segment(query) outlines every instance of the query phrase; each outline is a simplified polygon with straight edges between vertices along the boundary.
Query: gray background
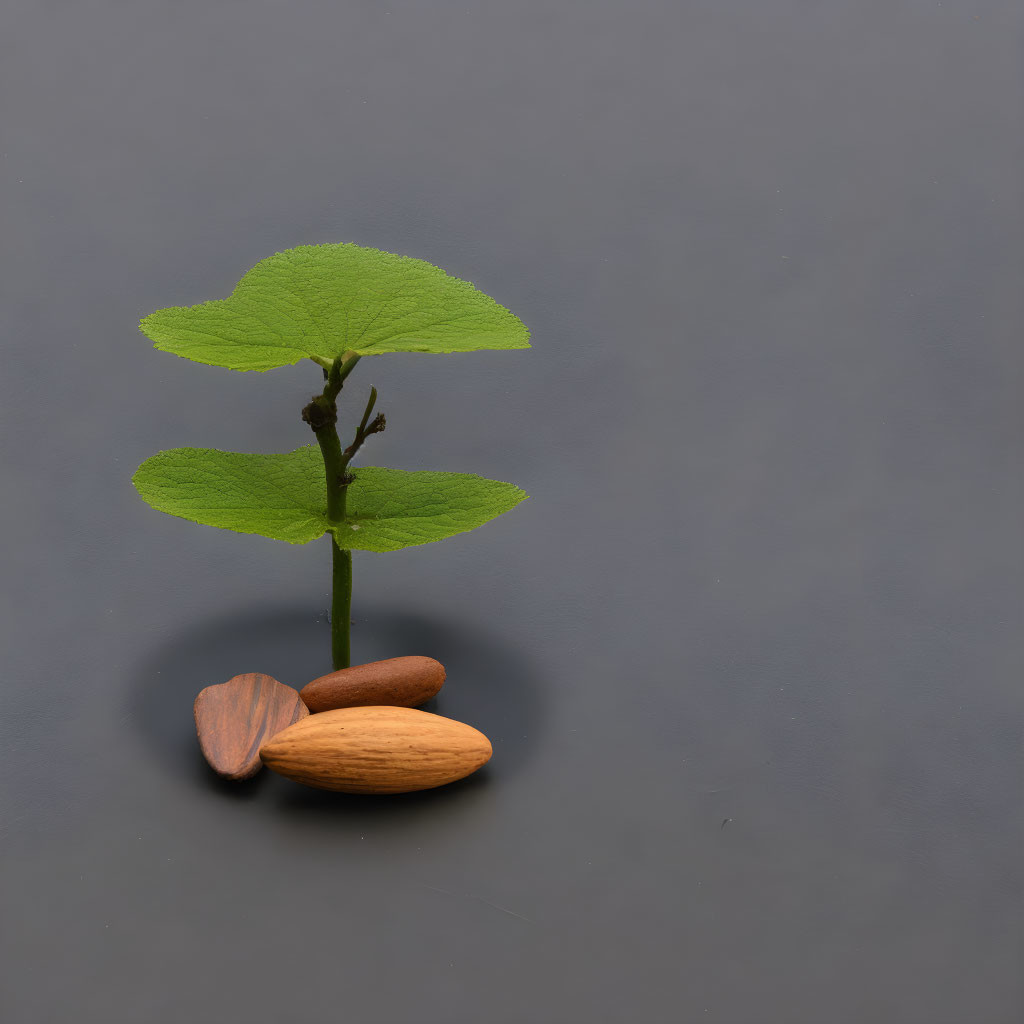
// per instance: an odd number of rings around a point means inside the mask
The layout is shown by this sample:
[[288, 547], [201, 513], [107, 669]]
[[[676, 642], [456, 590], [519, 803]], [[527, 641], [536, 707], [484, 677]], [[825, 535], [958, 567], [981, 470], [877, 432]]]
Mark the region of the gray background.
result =
[[[726, 1024], [991, 1024], [1021, 1020], [1022, 573], [1022, 8], [1014, 2], [587, 2], [58, 3], [21, 0], [3, 18], [3, 604], [3, 1019], [8, 1024], [238, 1022], [722, 1022]], [[299, 685], [327, 668], [327, 542], [301, 548], [194, 526], [147, 510], [128, 484], [133, 467], [156, 449], [187, 444], [283, 452], [310, 439], [297, 413], [319, 382], [309, 364], [262, 375], [207, 368], [153, 351], [134, 324], [152, 309], [223, 296], [256, 260], [293, 244], [344, 239], [423, 257], [479, 284], [532, 327], [534, 351], [365, 359], [349, 393], [377, 384], [390, 427], [366, 455], [380, 465], [480, 472], [520, 483], [533, 500], [477, 533], [390, 556], [356, 555], [356, 658], [433, 654], [450, 668], [437, 710], [483, 727], [497, 747], [488, 771], [448, 791], [383, 801], [322, 794], [270, 776], [236, 789], [217, 784], [199, 759], [190, 720], [194, 692], [239, 671], [262, 670]]]

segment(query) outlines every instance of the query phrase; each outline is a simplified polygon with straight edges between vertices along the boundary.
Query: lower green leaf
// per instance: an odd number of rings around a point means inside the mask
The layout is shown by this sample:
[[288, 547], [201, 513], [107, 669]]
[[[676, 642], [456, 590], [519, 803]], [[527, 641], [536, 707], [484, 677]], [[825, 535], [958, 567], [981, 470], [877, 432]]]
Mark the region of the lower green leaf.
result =
[[133, 485], [145, 501], [159, 511], [204, 524], [303, 545], [327, 532], [325, 473], [319, 450], [309, 445], [286, 454], [242, 454], [211, 449], [179, 448], [160, 452], [145, 461], [133, 476]]
[[316, 446], [307, 446], [285, 454], [240, 454], [210, 449], [182, 448], [161, 452], [142, 463], [132, 480], [143, 500], [160, 511], [203, 524], [299, 544], [306, 543], [331, 530], [339, 546], [351, 549], [384, 552], [435, 541], [475, 528], [518, 505], [527, 495], [514, 485], [468, 474], [361, 467], [352, 471], [355, 479], [348, 487], [346, 520], [332, 527], [326, 517], [326, 485], [322, 458]]
[[347, 512], [344, 524], [332, 528], [339, 547], [379, 552], [390, 551], [440, 540], [478, 527], [519, 504], [527, 495], [515, 485], [470, 474], [424, 471], [405, 471], [374, 467], [354, 469], [355, 479], [348, 489]]

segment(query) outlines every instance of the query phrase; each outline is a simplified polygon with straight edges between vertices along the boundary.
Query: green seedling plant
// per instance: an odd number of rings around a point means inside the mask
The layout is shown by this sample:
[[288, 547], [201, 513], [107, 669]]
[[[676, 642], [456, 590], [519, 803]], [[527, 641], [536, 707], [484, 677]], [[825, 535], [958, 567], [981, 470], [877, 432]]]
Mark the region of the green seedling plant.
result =
[[249, 454], [199, 448], [180, 448], [159, 452], [142, 463], [132, 478], [139, 495], [154, 509], [199, 523], [301, 545], [330, 535], [332, 563], [331, 645], [334, 668], [349, 666], [353, 550], [384, 552], [440, 540], [478, 527], [519, 504], [527, 496], [515, 485], [464, 473], [399, 470], [351, 464], [369, 437], [386, 429], [385, 415], [376, 411], [377, 391], [372, 386], [353, 438], [344, 446], [338, 432], [338, 399], [362, 358], [397, 352], [453, 353], [485, 349], [529, 349], [529, 333], [519, 318], [471, 285], [424, 261], [347, 243], [297, 247], [263, 260], [245, 274], [230, 297], [193, 306], [164, 308], [144, 318], [139, 327], [158, 349], [205, 364], [258, 373], [309, 359], [322, 369], [324, 387], [301, 411], [317, 442], [283, 454]]

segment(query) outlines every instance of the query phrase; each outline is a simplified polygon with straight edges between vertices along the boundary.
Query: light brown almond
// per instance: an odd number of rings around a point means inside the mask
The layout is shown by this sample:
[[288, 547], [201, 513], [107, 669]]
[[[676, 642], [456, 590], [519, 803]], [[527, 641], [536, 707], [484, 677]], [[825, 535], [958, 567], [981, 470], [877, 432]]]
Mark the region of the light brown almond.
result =
[[446, 677], [444, 666], [432, 658], [420, 656], [405, 656], [355, 666], [330, 673], [313, 680], [300, 691], [300, 696], [313, 714], [335, 709], [362, 706], [391, 706], [414, 707], [424, 703], [440, 691]]
[[389, 706], [370, 706], [332, 710], [305, 718], [279, 733], [260, 748], [260, 758], [269, 768], [297, 782], [320, 788], [355, 793], [401, 793], [437, 787], [462, 779], [477, 770], [491, 758], [492, 749], [488, 738], [469, 725], [414, 709]]

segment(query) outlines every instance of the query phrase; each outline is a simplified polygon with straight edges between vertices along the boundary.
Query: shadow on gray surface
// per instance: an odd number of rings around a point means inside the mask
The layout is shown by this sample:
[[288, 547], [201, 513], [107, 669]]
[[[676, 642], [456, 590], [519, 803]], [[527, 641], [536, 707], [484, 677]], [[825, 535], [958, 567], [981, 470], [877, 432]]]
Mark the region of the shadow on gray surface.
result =
[[[190, 627], [155, 651], [133, 676], [131, 701], [136, 722], [154, 753], [171, 772], [190, 774], [202, 788], [242, 802], [274, 790], [277, 806], [301, 813], [322, 809], [337, 813], [340, 803], [363, 812], [392, 811], [442, 799], [455, 800], [487, 784], [488, 768], [453, 786], [394, 798], [355, 797], [320, 791], [275, 779], [266, 770], [244, 783], [227, 782], [212, 774], [198, 752], [191, 707], [198, 690], [243, 672], [261, 671], [298, 688], [328, 670], [329, 627], [325, 614], [312, 609], [289, 607], [234, 613]], [[358, 617], [353, 626], [354, 661], [362, 662], [409, 654], [424, 654], [439, 659], [447, 669], [446, 687], [423, 709], [473, 724], [487, 734], [495, 747], [493, 763], [505, 774], [524, 762], [537, 740], [542, 714], [539, 683], [534, 671], [520, 652], [509, 650], [490, 637], [414, 614], [390, 610], [373, 610]]]

